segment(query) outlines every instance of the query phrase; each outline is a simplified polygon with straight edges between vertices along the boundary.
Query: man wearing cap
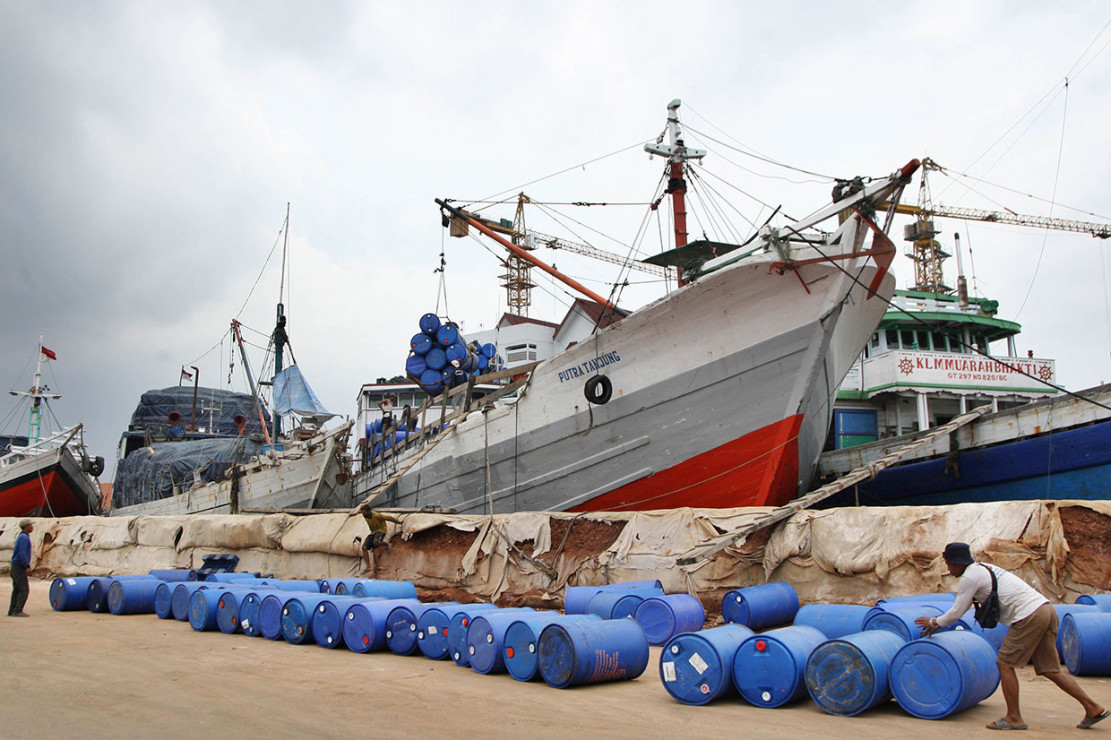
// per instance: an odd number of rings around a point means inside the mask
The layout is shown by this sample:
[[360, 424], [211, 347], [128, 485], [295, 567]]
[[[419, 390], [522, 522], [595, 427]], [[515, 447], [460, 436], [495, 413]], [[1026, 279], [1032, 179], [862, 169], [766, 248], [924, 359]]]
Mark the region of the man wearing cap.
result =
[[32, 548], [29, 534], [33, 531], [33, 523], [28, 519], [22, 519], [19, 524], [21, 532], [16, 538], [10, 565], [10, 570], [13, 586], [8, 616], [13, 617], [28, 617], [23, 611], [29, 592], [27, 569], [30, 565]]
[[966, 543], [952, 542], [945, 547], [943, 558], [951, 575], [959, 578], [956, 600], [948, 612], [938, 617], [920, 617], [915, 620], [925, 638], [961, 618], [973, 604], [984, 604], [992, 590], [992, 573], [996, 580], [1000, 607], [999, 622], [1010, 627], [998, 652], [997, 662], [1001, 676], [1001, 686], [1007, 709], [1005, 717], [987, 725], [989, 730], [1027, 730], [1019, 709], [1019, 685], [1016, 669], [1032, 661], [1037, 675], [1042, 675], [1083, 705], [1086, 717], [1076, 726], [1081, 729], [1087, 729], [1111, 715], [1109, 711], [1089, 697], [1069, 673], [1062, 671], [1055, 644], [1058, 628], [1058, 615], [1045, 597], [1012, 573], [997, 567], [975, 562]]

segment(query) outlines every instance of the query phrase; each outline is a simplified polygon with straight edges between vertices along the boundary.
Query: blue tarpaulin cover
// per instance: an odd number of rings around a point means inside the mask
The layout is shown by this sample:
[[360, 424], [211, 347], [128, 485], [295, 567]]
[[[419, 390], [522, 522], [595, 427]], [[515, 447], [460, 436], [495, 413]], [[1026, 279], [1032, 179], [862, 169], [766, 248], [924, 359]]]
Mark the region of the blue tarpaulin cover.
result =
[[273, 378], [273, 392], [275, 412], [280, 415], [292, 413], [313, 419], [320, 423], [337, 415], [327, 411], [317, 398], [298, 367], [294, 365], [284, 369]]

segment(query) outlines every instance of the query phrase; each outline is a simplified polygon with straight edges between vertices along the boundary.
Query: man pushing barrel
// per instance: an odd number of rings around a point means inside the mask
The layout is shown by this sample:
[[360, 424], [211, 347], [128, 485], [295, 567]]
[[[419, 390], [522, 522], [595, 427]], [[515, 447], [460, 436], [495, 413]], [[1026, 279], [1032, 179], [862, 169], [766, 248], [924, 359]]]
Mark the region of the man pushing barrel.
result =
[[1078, 728], [1087, 729], [1111, 715], [1109, 711], [1089, 697], [1071, 675], [1061, 669], [1056, 647], [1058, 617], [1049, 600], [1012, 573], [998, 567], [975, 562], [966, 543], [952, 542], [945, 546], [943, 558], [951, 575], [959, 578], [956, 600], [950, 610], [938, 617], [920, 617], [915, 620], [925, 638], [960, 619], [974, 603], [980, 608], [987, 603], [993, 591], [997, 591], [999, 608], [998, 622], [1010, 627], [998, 652], [997, 662], [1001, 678], [1001, 686], [1006, 705], [1006, 715], [986, 726], [993, 730], [1025, 730], [1029, 728], [1022, 720], [1019, 704], [1019, 685], [1016, 669], [1032, 661], [1037, 675], [1043, 676], [1079, 702], [1085, 708], [1085, 715]]

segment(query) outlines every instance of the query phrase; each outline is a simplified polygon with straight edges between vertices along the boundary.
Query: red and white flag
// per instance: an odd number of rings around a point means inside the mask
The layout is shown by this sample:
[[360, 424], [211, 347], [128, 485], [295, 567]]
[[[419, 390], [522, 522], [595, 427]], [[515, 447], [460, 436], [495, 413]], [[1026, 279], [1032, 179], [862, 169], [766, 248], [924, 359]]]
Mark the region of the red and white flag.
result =
[[43, 357], [49, 360], [56, 360], [57, 358], [55, 352], [45, 347], [40, 345], [40, 350]]
[[193, 378], [193, 374], [187, 371], [182, 366], [181, 375], [181, 379], [187, 380], [191, 380]]

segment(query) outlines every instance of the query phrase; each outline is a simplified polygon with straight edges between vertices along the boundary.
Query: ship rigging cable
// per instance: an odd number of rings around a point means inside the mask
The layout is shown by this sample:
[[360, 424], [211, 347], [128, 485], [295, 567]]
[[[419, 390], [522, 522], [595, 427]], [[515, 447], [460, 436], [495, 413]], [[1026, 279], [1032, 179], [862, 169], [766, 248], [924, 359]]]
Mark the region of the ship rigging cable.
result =
[[[963, 348], [997, 363], [1011, 371], [1024, 376], [1076, 399], [1088, 402], [1111, 412], [1111, 407], [1092, 399], [1075, 393], [1025, 371], [987, 353], [974, 346], [968, 345], [948, 332], [944, 332], [949, 339], [956, 342]], [[868, 286], [859, 280], [857, 276], [850, 273], [835, 260], [831, 260], [820, 248], [816, 243], [788, 225], [787, 228], [801, 240], [814, 249], [833, 266], [842, 272], [854, 282], [868, 290]], [[888, 307], [906, 315], [910, 320], [921, 324], [928, 329], [935, 330], [930, 324], [889, 300], [884, 300]]]

